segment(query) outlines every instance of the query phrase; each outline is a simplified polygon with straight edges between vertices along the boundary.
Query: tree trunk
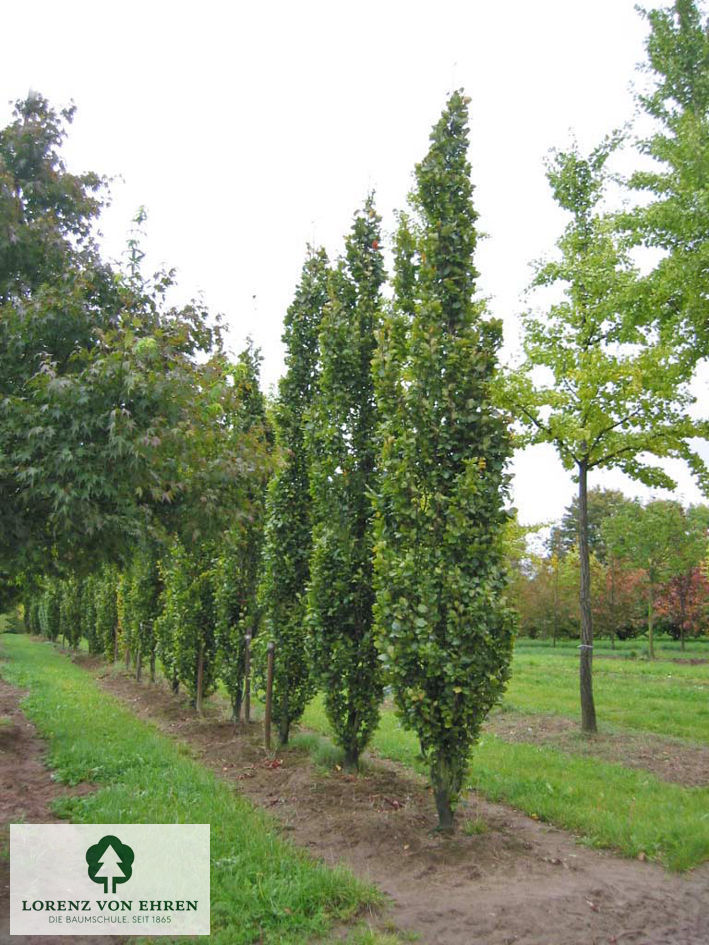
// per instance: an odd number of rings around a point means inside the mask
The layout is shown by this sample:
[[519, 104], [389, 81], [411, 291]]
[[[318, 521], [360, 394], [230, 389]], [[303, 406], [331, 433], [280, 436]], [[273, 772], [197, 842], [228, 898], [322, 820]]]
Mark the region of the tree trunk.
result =
[[615, 642], [617, 630], [616, 602], [615, 599], [615, 571], [614, 560], [611, 559], [610, 573], [611, 581], [611, 626], [610, 630], [611, 636], [611, 645], [612, 649], [615, 649]]
[[150, 680], [153, 684], [156, 680], [156, 659], [154, 649], [150, 654]]
[[554, 554], [554, 609], [553, 632], [553, 647], [556, 648], [558, 629], [559, 592], [559, 570], [558, 555]]
[[355, 746], [349, 746], [345, 751], [343, 765], [346, 772], [355, 772], [359, 770], [359, 749]]
[[454, 815], [452, 801], [454, 790], [450, 768], [444, 761], [440, 760], [431, 765], [431, 779], [438, 818], [437, 831], [447, 833], [452, 833], [454, 829]]
[[579, 523], [580, 597], [581, 627], [580, 663], [579, 671], [581, 710], [581, 726], [584, 733], [592, 734], [597, 732], [597, 726], [592, 681], [593, 630], [592, 625], [590, 560], [588, 534], [587, 466], [585, 460], [579, 464]]
[[201, 645], [200, 647], [198, 657], [197, 672], [195, 706], [198, 715], [202, 715], [203, 692], [202, 694], [203, 686], [204, 660], [203, 649]]
[[650, 659], [655, 659], [654, 642], [654, 590], [652, 582], [649, 586], [648, 597], [648, 654]]
[[140, 650], [137, 651], [135, 664], [136, 666], [136, 679], [139, 683], [141, 681], [142, 673], [142, 654]]

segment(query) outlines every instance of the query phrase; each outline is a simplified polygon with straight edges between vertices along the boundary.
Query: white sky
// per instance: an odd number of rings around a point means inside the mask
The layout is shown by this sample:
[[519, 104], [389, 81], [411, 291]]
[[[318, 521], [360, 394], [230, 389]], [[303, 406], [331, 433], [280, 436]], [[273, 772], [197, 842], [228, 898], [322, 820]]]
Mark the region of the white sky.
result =
[[[633, 116], [632, 81], [642, 81], [634, 66], [643, 60], [646, 26], [631, 0], [437, 0], [404, 0], [221, 2], [35, 0], [2, 6], [3, 55], [0, 61], [0, 123], [8, 123], [11, 102], [33, 88], [59, 107], [73, 98], [79, 109], [64, 152], [70, 168], [122, 177], [112, 185], [113, 204], [103, 217], [104, 245], [109, 256], [120, 257], [132, 217], [142, 203], [148, 211], [148, 264], [176, 266], [182, 299], [201, 292], [210, 309], [224, 313], [235, 352], [250, 334], [264, 354], [263, 378], [267, 387], [282, 373], [281, 319], [293, 295], [308, 241], [323, 244], [334, 257], [367, 191], [373, 187], [386, 232], [394, 228], [393, 210], [404, 206], [414, 164], [426, 153], [430, 131], [452, 89], [462, 85], [471, 97], [471, 157], [481, 229], [488, 235], [475, 260], [493, 313], [505, 319], [507, 345], [514, 345], [531, 260], [551, 252], [564, 223], [544, 179], [543, 160], [549, 148], [567, 145], [572, 131], [585, 149]], [[516, 459], [513, 497], [524, 522], [557, 519], [576, 489], [549, 447], [536, 447]], [[595, 482], [645, 496], [647, 492], [619, 476], [603, 474]], [[684, 500], [701, 500], [688, 477], [675, 466]], [[707, 405], [707, 384], [704, 380], [696, 389]]]

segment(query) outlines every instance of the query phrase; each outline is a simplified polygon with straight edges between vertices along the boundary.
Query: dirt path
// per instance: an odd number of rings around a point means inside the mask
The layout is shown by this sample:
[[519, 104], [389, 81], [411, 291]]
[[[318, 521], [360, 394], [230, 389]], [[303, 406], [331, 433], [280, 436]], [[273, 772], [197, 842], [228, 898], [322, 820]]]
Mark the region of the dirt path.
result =
[[[9, 823], [55, 823], [60, 821], [51, 813], [50, 804], [54, 799], [69, 794], [86, 793], [92, 789], [89, 784], [69, 789], [54, 782], [49, 771], [43, 762], [45, 745], [18, 706], [23, 694], [0, 678], [0, 945], [55, 945], [76, 942], [76, 936], [9, 936]], [[112, 936], [82, 936], [79, 941], [84, 945], [118, 945], [127, 939]]]
[[577, 845], [569, 834], [537, 822], [509, 808], [472, 797], [459, 813], [469, 824], [470, 833], [446, 840], [429, 832], [435, 821], [431, 796], [422, 780], [396, 765], [376, 762], [360, 777], [317, 771], [303, 751], [289, 750], [272, 757], [260, 745], [260, 726], [236, 732], [213, 705], [200, 721], [183, 700], [174, 698], [163, 685], [139, 685], [124, 675], [101, 669], [96, 671], [100, 684], [129, 705], [138, 715], [153, 720], [164, 731], [192, 746], [196, 756], [256, 803], [270, 810], [282, 822], [284, 833], [328, 863], [345, 862], [359, 875], [371, 879], [392, 898], [392, 906], [383, 920], [419, 934], [426, 945], [696, 945], [709, 943], [709, 863], [685, 876], [672, 875], [652, 863], [627, 860]]

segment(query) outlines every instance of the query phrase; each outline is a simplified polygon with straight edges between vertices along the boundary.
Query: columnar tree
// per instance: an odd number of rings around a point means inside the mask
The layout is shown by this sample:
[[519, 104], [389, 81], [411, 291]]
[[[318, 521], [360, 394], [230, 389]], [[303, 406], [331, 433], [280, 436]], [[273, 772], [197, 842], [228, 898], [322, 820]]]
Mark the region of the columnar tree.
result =
[[165, 607], [158, 620], [159, 627], [158, 636], [163, 640], [169, 640], [168, 671], [174, 684], [177, 679], [184, 685], [198, 713], [202, 712], [203, 700], [213, 692], [216, 686], [216, 653], [213, 563], [213, 549], [207, 545], [198, 545], [187, 551], [177, 539], [170, 550], [169, 562], [161, 572], [165, 588]]
[[468, 769], [470, 751], [487, 713], [501, 695], [509, 673], [513, 625], [505, 600], [504, 547], [506, 464], [510, 449], [506, 418], [494, 407], [493, 389], [497, 375], [497, 353], [501, 340], [501, 323], [487, 318], [484, 303], [474, 300], [477, 273], [472, 260], [478, 238], [468, 155], [467, 99], [456, 90], [432, 132], [430, 151], [416, 169], [412, 219], [403, 217], [397, 238], [394, 310], [385, 322], [375, 369], [381, 445], [375, 544], [376, 620], [382, 658], [404, 726], [416, 730], [429, 768], [441, 829], [452, 829], [454, 809]]
[[585, 157], [575, 148], [553, 154], [546, 171], [555, 200], [572, 217], [558, 243], [559, 258], [538, 268], [534, 286], [562, 286], [565, 297], [539, 317], [529, 314], [524, 318], [524, 364], [509, 377], [508, 404], [525, 428], [520, 443], [553, 443], [565, 468], [574, 472], [578, 487], [578, 539], [580, 566], [581, 645], [579, 666], [582, 731], [593, 734], [597, 729], [592, 683], [593, 638], [589, 536], [588, 476], [596, 468], [617, 468], [649, 486], [675, 487], [666, 471], [647, 462], [647, 455], [683, 458], [697, 475], [706, 481], [705, 465], [689, 444], [692, 437], [701, 436], [707, 425], [690, 420], [686, 408], [694, 401], [688, 386], [692, 373], [692, 359], [678, 354], [673, 344], [648, 328], [633, 327], [642, 319], [638, 298], [636, 272], [614, 232], [613, 223], [600, 209], [608, 174], [606, 164], [618, 141], [609, 138]]
[[94, 589], [96, 604], [96, 633], [106, 660], [117, 661], [119, 651], [119, 638], [117, 594], [119, 576], [115, 565], [104, 564], [98, 573], [94, 585]]
[[[234, 719], [238, 719], [243, 693], [245, 658], [245, 635], [247, 631], [255, 634], [260, 622], [258, 595], [264, 529], [265, 499], [268, 468], [264, 467], [256, 470], [246, 491], [244, 513], [231, 523], [219, 540], [219, 552], [215, 561], [214, 582], [218, 673], [230, 697]], [[230, 419], [234, 436], [251, 436], [264, 454], [270, 453], [272, 446], [272, 432], [267, 418], [265, 399], [259, 387], [261, 354], [250, 343], [242, 353], [232, 371], [233, 391], [236, 409]]]
[[312, 650], [306, 628], [306, 588], [309, 580], [312, 539], [312, 516], [308, 462], [305, 444], [305, 416], [311, 405], [319, 372], [318, 337], [323, 308], [327, 300], [328, 259], [323, 249], [309, 251], [293, 301], [286, 314], [283, 338], [286, 348], [286, 372], [280, 381], [278, 401], [275, 407], [276, 441], [283, 454], [283, 462], [271, 481], [267, 492], [264, 567], [261, 596], [267, 634], [276, 647], [273, 700], [273, 717], [278, 729], [281, 744], [287, 743], [291, 725], [298, 721], [314, 689], [312, 669]]
[[357, 768], [361, 752], [376, 728], [382, 691], [381, 670], [373, 632], [373, 510], [370, 495], [376, 487], [376, 415], [372, 363], [381, 315], [381, 287], [385, 277], [381, 243], [380, 222], [371, 195], [357, 215], [346, 243], [345, 254], [332, 273], [320, 333], [321, 372], [309, 424], [311, 494], [313, 499], [313, 548], [309, 594], [309, 616], [313, 630], [317, 669], [324, 693], [325, 706], [336, 740], [345, 752], [345, 768]]
[[77, 649], [81, 636], [81, 584], [75, 575], [69, 575], [60, 582], [60, 617], [61, 635], [64, 642], [69, 644], [73, 649]]
[[158, 546], [146, 536], [134, 554], [127, 568], [124, 594], [125, 600], [125, 610], [124, 623], [130, 643], [137, 679], [141, 679], [144, 662], [148, 663], [151, 681], [155, 681], [156, 641], [155, 622], [160, 612], [160, 601], [162, 586], [158, 565]]

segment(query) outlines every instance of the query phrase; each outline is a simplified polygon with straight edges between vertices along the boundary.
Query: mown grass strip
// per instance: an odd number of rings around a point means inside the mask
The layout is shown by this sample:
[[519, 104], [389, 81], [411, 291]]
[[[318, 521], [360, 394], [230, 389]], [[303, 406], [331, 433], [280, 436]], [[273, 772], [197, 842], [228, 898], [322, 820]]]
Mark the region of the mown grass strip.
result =
[[327, 869], [279, 837], [275, 823], [254, 808], [172, 742], [149, 725], [137, 719], [114, 698], [100, 690], [89, 675], [57, 652], [52, 645], [34, 642], [23, 636], [3, 635], [1, 648], [9, 659], [1, 664], [2, 675], [12, 684], [31, 690], [22, 707], [49, 743], [49, 761], [58, 779], [70, 785], [89, 780], [102, 786], [95, 794], [63, 800], [57, 807], [60, 814], [80, 823], [211, 823], [211, 937], [213, 945], [250, 945], [254, 942], [302, 945], [327, 930], [335, 920], [343, 920], [380, 901], [380, 894], [344, 869]]
[[[664, 661], [633, 661], [600, 658], [594, 660], [594, 690], [599, 726], [612, 726], [682, 738], [709, 745], [709, 663], [695, 666]], [[578, 673], [578, 657], [574, 654], [516, 650], [505, 705], [522, 712], [552, 713], [579, 719]]]
[[[586, 845], [614, 849], [629, 857], [643, 855], [677, 871], [689, 869], [709, 858], [709, 789], [685, 788], [661, 781], [648, 773], [585, 757], [571, 755], [555, 749], [520, 743], [507, 743], [496, 737], [486, 734], [473, 753], [469, 787], [492, 800], [505, 802], [536, 818], [574, 832]], [[414, 734], [403, 729], [392, 709], [384, 709], [372, 746], [379, 755], [424, 772], [418, 742]], [[330, 731], [320, 698], [308, 705], [303, 721], [308, 727], [326, 734]]]

